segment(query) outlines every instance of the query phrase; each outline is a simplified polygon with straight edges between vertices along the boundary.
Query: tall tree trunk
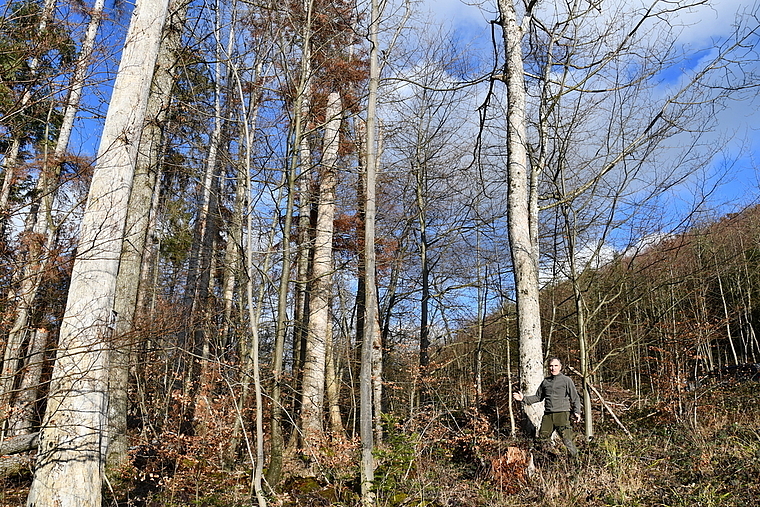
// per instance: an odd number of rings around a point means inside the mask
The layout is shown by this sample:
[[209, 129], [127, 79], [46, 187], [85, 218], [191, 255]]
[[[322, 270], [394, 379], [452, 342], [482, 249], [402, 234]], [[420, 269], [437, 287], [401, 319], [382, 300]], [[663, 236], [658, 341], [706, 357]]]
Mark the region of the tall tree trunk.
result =
[[[231, 250], [237, 251], [239, 247], [245, 254], [245, 270], [248, 276], [245, 282], [245, 292], [247, 301], [249, 286], [252, 292], [254, 280], [252, 265], [253, 250], [248, 237], [243, 245], [244, 225], [243, 215], [248, 216], [245, 226], [249, 236], [253, 233], [252, 228], [252, 209], [244, 210], [244, 206], [249, 206], [252, 189], [250, 173], [251, 132], [255, 130], [258, 119], [261, 95], [257, 93], [251, 99], [250, 110], [241, 109], [243, 118], [240, 137], [246, 141], [245, 149], [246, 157], [238, 177], [236, 195], [236, 206], [240, 206], [241, 210], [236, 210], [231, 227], [238, 227], [238, 231], [230, 230], [230, 237], [241, 240]], [[231, 434], [228, 450], [229, 461], [233, 460], [237, 454], [246, 421], [243, 417], [243, 411], [247, 408], [250, 395], [250, 380], [258, 375], [256, 370], [259, 366], [255, 360], [258, 354], [258, 347], [257, 343], [262, 309], [267, 285], [263, 279], [258, 282], [258, 291], [254, 314], [249, 313], [249, 322], [252, 315], [254, 321], [248, 323], [248, 327], [254, 331], [241, 338], [239, 348], [242, 361], [241, 376], [241, 390], [238, 400], [239, 413]], [[268, 273], [271, 265], [271, 253], [267, 251], [260, 273]], [[236, 70], [235, 75], [241, 105], [245, 103], [245, 96], [241, 88], [239, 76]], [[279, 215], [273, 222], [268, 245], [274, 244], [274, 238], [278, 223]], [[261, 74], [261, 65], [257, 63], [254, 83]]]
[[373, 491], [375, 466], [374, 458], [372, 381], [371, 377], [373, 349], [378, 310], [376, 284], [375, 226], [376, 214], [376, 175], [378, 164], [378, 156], [376, 140], [377, 106], [379, 79], [379, 49], [378, 45], [379, 17], [378, 0], [371, 0], [371, 9], [369, 30], [370, 48], [370, 66], [366, 129], [365, 207], [364, 249], [365, 259], [365, 309], [364, 332], [362, 341], [360, 379], [360, 422], [361, 462], [360, 469], [362, 506], [370, 507], [375, 504], [376, 498]]
[[[7, 411], [13, 403], [14, 387], [18, 380], [18, 374], [22, 372], [25, 363], [22, 353], [24, 345], [28, 340], [29, 332], [28, 323], [31, 309], [39, 291], [45, 270], [48, 266], [51, 252], [57, 238], [50, 230], [38, 235], [32, 230], [26, 254], [26, 264], [23, 269], [24, 277], [20, 282], [20, 286], [13, 292], [15, 296], [11, 302], [17, 306], [14, 320], [7, 337], [0, 374], [0, 422], [5, 423]], [[0, 436], [15, 436], [12, 432], [6, 433], [4, 428]]]
[[[524, 30], [518, 23], [512, 0], [498, 0], [505, 53], [504, 73], [506, 84], [507, 106], [507, 166], [508, 190], [507, 203], [509, 240], [514, 272], [519, 340], [519, 358], [522, 388], [527, 392], [535, 392], [543, 378], [543, 359], [539, 299], [537, 223], [535, 178], [528, 164], [525, 88], [522, 47]], [[544, 411], [540, 403], [526, 406], [526, 412], [534, 430], [538, 428]]]
[[113, 306], [129, 196], [148, 95], [168, 6], [168, 0], [150, 2], [141, 0], [136, 5], [128, 32], [103, 131], [95, 169], [81, 226], [77, 257], [74, 262], [66, 309], [61, 325], [58, 356], [53, 372], [35, 472], [27, 502], [29, 506], [89, 507], [101, 505], [102, 474], [107, 442], [106, 423], [107, 401], [108, 341], [114, 317]]
[[109, 375], [109, 441], [107, 467], [114, 470], [128, 460], [127, 424], [129, 371], [133, 346], [135, 317], [142, 278], [141, 273], [143, 255], [148, 236], [154, 193], [160, 171], [160, 156], [162, 149], [163, 131], [175, 81], [175, 71], [181, 48], [181, 39], [186, 17], [187, 0], [170, 0], [168, 20], [164, 30], [148, 99], [145, 124], [140, 141], [127, 213], [127, 220], [116, 285], [114, 308], [117, 314]]
[[[587, 310], [580, 284], [580, 276], [577, 264], [578, 251], [576, 243], [577, 239], [577, 231], [574, 217], [570, 203], [560, 206], [565, 228], [565, 236], [567, 244], [567, 260], [570, 272], [570, 283], [572, 287], [575, 309], [576, 329], [579, 351], [580, 370], [583, 384], [582, 388], [585, 436], [588, 441], [593, 437], [593, 423], [591, 407], [590, 386], [589, 342], [587, 324]], [[564, 179], [562, 181], [562, 195], [565, 195]]]
[[[297, 177], [298, 207], [297, 248], [296, 305], [294, 313], [293, 346], [293, 363], [296, 392], [301, 394], [294, 397], [294, 415], [303, 424], [304, 379], [308, 352], [310, 307], [312, 242], [312, 190], [311, 186], [312, 170], [312, 153], [308, 135], [313, 127], [310, 123], [313, 97], [312, 56], [312, 20], [314, 5], [314, 0], [303, 0], [303, 11], [307, 19], [303, 25], [300, 70], [296, 105], [298, 136], [294, 138], [294, 147], [297, 151]], [[299, 441], [299, 431], [293, 431], [289, 445], [291, 449]], [[300, 438], [304, 439], [304, 432], [300, 431]]]
[[373, 417], [374, 439], [373, 445], [377, 446], [382, 442], [383, 436], [382, 421], [383, 405], [383, 361], [384, 357], [383, 348], [383, 337], [379, 319], [379, 309], [375, 314], [373, 334], [371, 366], [371, 379], [372, 395]]
[[[312, 171], [311, 152], [308, 135], [313, 93], [312, 86], [311, 48], [313, 0], [303, 0], [303, 6], [306, 17], [302, 34], [302, 57], [295, 108], [294, 148], [297, 152], [297, 184], [298, 200], [296, 280], [295, 285], [295, 305], [293, 321], [293, 374], [296, 392], [301, 392], [308, 337], [308, 319], [310, 312], [310, 262], [312, 250], [311, 246], [311, 175]], [[294, 400], [293, 416], [300, 419], [302, 397], [295, 395]], [[294, 431], [291, 435], [289, 447], [294, 447], [298, 440], [298, 432]]]
[[221, 1], [217, 0], [215, 9], [217, 16], [214, 27], [216, 62], [214, 66], [214, 98], [213, 129], [210, 136], [204, 171], [201, 182], [200, 203], [196, 214], [193, 241], [190, 252], [183, 305], [185, 310], [187, 328], [183, 330], [181, 346], [185, 351], [199, 360], [190, 359], [188, 368], [183, 368], [185, 377], [183, 389], [186, 405], [183, 411], [180, 429], [182, 433], [193, 434], [196, 420], [196, 399], [200, 389], [208, 391], [209, 359], [208, 355], [210, 335], [207, 329], [209, 322], [208, 318], [213, 248], [219, 226], [219, 213], [218, 206], [222, 165], [218, 160], [225, 147], [225, 130], [227, 122], [223, 109], [225, 88], [231, 86], [229, 61], [225, 66], [225, 55], [231, 55], [230, 49], [235, 37], [234, 26], [230, 27], [227, 48], [223, 47], [221, 38], [222, 10]]
[[[342, 435], [344, 431], [340, 408], [340, 379], [334, 343], [331, 306], [333, 261], [332, 259], [334, 222], [337, 179], [337, 163], [340, 134], [342, 110], [341, 99], [339, 93], [331, 93], [328, 98], [324, 144], [325, 144], [320, 182], [320, 186], [314, 260], [314, 304], [311, 308], [313, 312], [317, 312], [317, 306], [321, 307], [317, 321], [322, 321], [321, 327], [326, 343], [326, 360], [325, 371], [330, 431], [334, 435]], [[315, 326], [314, 332], [321, 332]]]
[[426, 177], [426, 168], [421, 163], [416, 163], [414, 169], [416, 181], [415, 187], [417, 210], [417, 218], [420, 237], [419, 246], [421, 269], [421, 291], [419, 354], [419, 399], [421, 404], [426, 403], [428, 398], [426, 386], [427, 382], [426, 377], [429, 364], [429, 348], [430, 344], [429, 329], [430, 274], [430, 265], [428, 255], [427, 225], [425, 193]]
[[3, 182], [0, 188], [0, 237], [4, 236], [6, 232], [6, 227], [10, 214], [9, 204], [11, 191], [15, 175], [15, 171], [18, 160], [20, 149], [20, 143], [18, 139], [14, 137], [11, 141], [10, 145], [4, 154], [3, 160], [0, 165], [3, 169]]
[[[482, 398], [483, 391], [482, 372], [482, 365], [484, 334], [484, 317], [486, 309], [487, 299], [487, 290], [484, 286], [481, 271], [480, 229], [476, 230], [476, 247], [477, 299], [477, 341], [474, 360], [474, 369], [475, 406], [479, 408]], [[511, 399], [511, 393], [509, 393], [510, 397], [506, 399]], [[485, 277], [487, 278], [487, 268]]]
[[[282, 395], [284, 380], [284, 349], [288, 318], [287, 314], [291, 267], [291, 250], [289, 238], [292, 230], [293, 213], [296, 190], [296, 176], [298, 164], [295, 148], [290, 156], [288, 171], [285, 176], [287, 183], [285, 191], [287, 192], [286, 210], [282, 234], [283, 239], [282, 262], [282, 267], [278, 293], [278, 301], [275, 332], [275, 341], [273, 363], [273, 373], [274, 381], [272, 389], [272, 402], [270, 428], [271, 457], [266, 477], [267, 482], [273, 487], [280, 481], [282, 474], [284, 451], [283, 420], [283, 405], [284, 401]], [[296, 114], [293, 138], [298, 141], [302, 133], [301, 124], [302, 118], [300, 114]]]
[[233, 318], [235, 303], [235, 288], [241, 272], [240, 251], [242, 244], [243, 217], [244, 213], [243, 208], [245, 193], [244, 195], [245, 186], [239, 183], [242, 178], [238, 175], [238, 183], [235, 187], [234, 206], [227, 229], [228, 233], [224, 256], [222, 289], [223, 309], [223, 325], [221, 336], [223, 348], [227, 348], [233, 339], [233, 331], [236, 327], [237, 319]]
[[[254, 386], [255, 408], [255, 451], [253, 481], [253, 489], [259, 507], [266, 507], [266, 501], [262, 487], [263, 483], [264, 456], [263, 395], [260, 371], [259, 346], [259, 328], [264, 292], [264, 282], [260, 283], [259, 299], [254, 307], [253, 290], [253, 278], [249, 275], [246, 286], [246, 295], [248, 310], [250, 339], [250, 348], [245, 360], [252, 369], [244, 373], [252, 372]], [[251, 163], [253, 147], [253, 137], [252, 132], [256, 122], [258, 114], [259, 103], [258, 99], [251, 99], [256, 101], [251, 106], [253, 114], [249, 117], [244, 114], [243, 121], [245, 164], [245, 184], [248, 201], [247, 219], [246, 266], [250, 273], [253, 269], [252, 261], [254, 248], [253, 231], [253, 218], [251, 168]], [[241, 103], [244, 103], [243, 82], [235, 67], [233, 67], [236, 87]], [[268, 269], [269, 255], [264, 263]], [[261, 72], [260, 64], [256, 71]], [[234, 40], [231, 35], [230, 41]]]
[[326, 354], [325, 375], [326, 383], [325, 390], [328, 414], [328, 426], [330, 434], [333, 438], [339, 439], [345, 436], [345, 431], [342, 418], [340, 399], [341, 377], [342, 377], [337, 358], [332, 326], [331, 325], [326, 328]]
[[326, 330], [331, 324], [329, 308], [332, 283], [332, 254], [333, 226], [335, 205], [336, 168], [338, 154], [341, 105], [339, 93], [331, 93], [328, 98], [322, 165], [321, 163], [317, 219], [312, 270], [312, 288], [310, 300], [307, 343], [302, 386], [301, 419], [304, 443], [312, 445], [320, 440], [324, 432], [323, 423], [324, 400], [326, 379], [326, 352], [329, 347], [327, 341], [331, 334]]

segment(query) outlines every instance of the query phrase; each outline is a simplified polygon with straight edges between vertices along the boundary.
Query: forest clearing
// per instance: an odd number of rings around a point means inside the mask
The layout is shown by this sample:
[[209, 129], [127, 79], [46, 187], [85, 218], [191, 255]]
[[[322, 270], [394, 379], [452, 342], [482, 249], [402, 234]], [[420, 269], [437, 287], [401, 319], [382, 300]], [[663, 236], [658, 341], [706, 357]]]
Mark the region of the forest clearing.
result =
[[[31, 507], [313, 505], [400, 507], [555, 505], [744, 506], [760, 498], [760, 188], [757, 99], [760, 82], [760, 6], [725, 0], [482, 1], [342, 0], [138, 0], [133, 4], [95, 0], [5, 0], [0, 17], [0, 505]], [[553, 443], [533, 438], [556, 430], [562, 436]]]

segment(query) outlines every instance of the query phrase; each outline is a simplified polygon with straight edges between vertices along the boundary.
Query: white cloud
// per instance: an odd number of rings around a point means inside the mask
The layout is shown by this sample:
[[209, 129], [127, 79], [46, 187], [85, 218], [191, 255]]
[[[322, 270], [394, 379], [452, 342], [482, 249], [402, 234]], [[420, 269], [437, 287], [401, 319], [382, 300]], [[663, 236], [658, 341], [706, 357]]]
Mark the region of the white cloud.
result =
[[679, 19], [683, 28], [679, 40], [687, 44], [703, 45], [716, 38], [725, 38], [731, 34], [738, 12], [747, 8], [747, 3], [740, 0], [714, 0], [705, 5], [690, 9], [679, 14]]
[[[738, 12], [748, 8], [747, 3], [740, 0], [713, 0], [684, 9], [670, 15], [670, 21], [682, 31], [679, 39], [686, 44], [703, 44], [715, 38], [729, 37]], [[458, 30], [472, 30], [476, 25], [487, 29], [490, 21], [496, 18], [497, 9], [495, 0], [422, 0], [420, 10], [428, 13], [442, 24], [449, 24]], [[647, 9], [653, 4], [651, 0], [616, 0], [603, 2], [602, 12], [607, 11], [611, 12], [620, 7]], [[553, 3], [546, 0], [541, 0], [535, 9], [552, 10]], [[661, 1], [661, 9], [668, 9], [674, 6]]]

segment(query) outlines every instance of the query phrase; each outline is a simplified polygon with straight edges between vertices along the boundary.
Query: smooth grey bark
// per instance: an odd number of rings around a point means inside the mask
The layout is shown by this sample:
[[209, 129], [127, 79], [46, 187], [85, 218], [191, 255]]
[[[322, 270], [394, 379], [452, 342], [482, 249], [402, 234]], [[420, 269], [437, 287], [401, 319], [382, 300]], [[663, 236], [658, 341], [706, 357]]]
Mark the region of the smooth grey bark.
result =
[[29, 342], [27, 355], [23, 374], [13, 406], [12, 413], [8, 419], [8, 436], [23, 435], [31, 432], [36, 422], [36, 405], [38, 400], [40, 383], [45, 360], [44, 353], [48, 342], [49, 334], [48, 329], [39, 328], [32, 331]]
[[243, 208], [245, 196], [244, 191], [246, 186], [239, 184], [240, 176], [238, 174], [238, 183], [235, 188], [234, 202], [231, 216], [227, 230], [227, 238], [224, 256], [222, 289], [223, 311], [222, 346], [228, 347], [233, 337], [233, 332], [236, 327], [237, 319], [233, 319], [235, 304], [235, 288], [241, 274], [241, 258], [240, 254], [242, 246], [243, 218], [244, 212]]
[[[302, 67], [301, 88], [298, 95], [299, 136], [295, 138], [298, 154], [297, 175], [298, 208], [297, 231], [298, 245], [296, 266], [297, 272], [295, 285], [296, 297], [296, 306], [294, 314], [293, 343], [293, 367], [296, 380], [296, 390], [300, 393], [303, 380], [303, 376], [308, 344], [308, 320], [310, 313], [310, 273], [312, 248], [311, 219], [312, 198], [311, 193], [311, 151], [307, 134], [307, 121], [312, 101], [310, 51], [310, 21], [308, 21], [305, 33], [304, 52]], [[298, 397], [294, 412], [301, 418], [302, 397]], [[309, 2], [308, 18], [310, 20], [312, 2]], [[297, 432], [293, 432], [293, 437], [297, 437]], [[291, 438], [293, 444], [297, 438]]]
[[[526, 98], [522, 45], [524, 30], [519, 24], [512, 0], [499, 0], [498, 5], [505, 53], [504, 76], [506, 85], [507, 115], [506, 135], [507, 141], [507, 177], [508, 181], [507, 202], [509, 241], [514, 273], [519, 341], [519, 359], [522, 389], [526, 392], [535, 392], [543, 378], [543, 355], [539, 300], [537, 217], [537, 192], [535, 186], [536, 176], [528, 163], [527, 149]], [[543, 411], [542, 403], [525, 406], [526, 413], [535, 430], [539, 427]]]
[[340, 401], [341, 381], [341, 370], [336, 352], [336, 347], [332, 325], [326, 328], [325, 369], [325, 396], [328, 414], [328, 426], [331, 437], [340, 438], [345, 436], [345, 432], [342, 418]]
[[0, 231], [4, 231], [8, 219], [10, 214], [9, 205], [10, 195], [15, 174], [16, 166], [18, 162], [20, 147], [20, 143], [18, 139], [14, 137], [11, 141], [10, 145], [6, 152], [0, 165], [3, 169], [4, 176], [2, 186], [0, 186]]
[[324, 432], [323, 419], [326, 378], [327, 350], [332, 348], [328, 343], [333, 334], [327, 329], [332, 325], [330, 316], [329, 307], [332, 285], [332, 249], [335, 206], [336, 168], [339, 144], [339, 133], [341, 121], [341, 102], [339, 93], [332, 92], [328, 97], [322, 155], [322, 162], [319, 167], [319, 190], [313, 259], [312, 264], [312, 287], [310, 301], [307, 343], [302, 386], [301, 421], [304, 441], [310, 444], [318, 442]]
[[340, 379], [333, 334], [331, 305], [333, 280], [332, 273], [334, 269], [332, 256], [333, 252], [333, 240], [337, 179], [337, 164], [342, 116], [342, 104], [340, 95], [334, 91], [328, 97], [323, 156], [320, 179], [317, 223], [316, 227], [314, 253], [314, 284], [312, 313], [315, 317], [314, 332], [324, 332], [326, 346], [325, 351], [326, 360], [325, 364], [326, 396], [328, 404], [329, 426], [332, 434], [339, 435], [343, 433], [343, 426], [340, 408]]
[[[293, 316], [293, 347], [292, 373], [296, 392], [299, 391], [305, 355], [308, 311], [307, 276], [309, 261], [309, 198], [310, 150], [307, 135], [307, 120], [312, 100], [311, 63], [311, 41], [312, 31], [311, 22], [313, 0], [304, 0], [303, 5], [307, 20], [302, 27], [301, 50], [302, 54], [295, 92], [295, 96], [289, 133], [292, 140], [289, 146], [287, 180], [287, 202], [283, 232], [282, 267], [278, 292], [278, 302], [276, 322], [275, 363], [275, 382], [273, 388], [273, 405], [271, 417], [271, 459], [267, 477], [273, 485], [281, 479], [285, 448], [283, 432], [284, 401], [282, 394], [284, 383], [283, 365], [285, 340], [288, 324], [289, 288], [291, 275], [292, 251], [289, 239], [295, 224], [297, 231], [296, 274]], [[300, 419], [300, 397], [296, 394], [293, 398], [293, 418]], [[294, 427], [288, 446], [295, 449], [299, 439], [299, 431]], [[293, 212], [298, 206], [298, 219], [294, 220]]]
[[155, 189], [160, 172], [160, 155], [162, 150], [163, 132], [175, 82], [175, 71], [181, 48], [181, 39], [186, 16], [187, 0], [171, 0], [167, 22], [163, 34], [147, 104], [145, 125], [142, 131], [128, 207], [127, 219], [116, 285], [114, 309], [118, 317], [114, 330], [114, 337], [109, 374], [109, 442], [107, 465], [109, 469], [115, 469], [128, 460], [127, 422], [129, 371], [135, 337], [134, 330], [138, 299], [138, 294], [141, 290], [143, 258], [150, 230], [150, 220]]
[[41, 432], [37, 464], [27, 500], [27, 506], [89, 507], [101, 505], [101, 486], [107, 439], [107, 383], [109, 339], [114, 322], [113, 302], [129, 197], [148, 95], [168, 6], [168, 0], [151, 1], [139, 0], [135, 8], [126, 38], [118, 73], [115, 81], [80, 231], [78, 250], [73, 266], [67, 304], [61, 324], [58, 355], [52, 376], [46, 414]]
[[[48, 266], [50, 259], [49, 255], [55, 243], [56, 237], [51, 231], [46, 231], [36, 236], [33, 228], [26, 255], [26, 263], [22, 270], [23, 274], [19, 286], [13, 293], [10, 303], [16, 306], [13, 323], [10, 329], [6, 340], [0, 376], [0, 422], [7, 423], [6, 413], [14, 402], [14, 388], [18, 375], [22, 374], [24, 365], [29, 361], [22, 356], [24, 344], [29, 342], [29, 338], [32, 334], [28, 326], [31, 309], [39, 291], [45, 270]], [[14, 431], [7, 431], [7, 424], [3, 424], [3, 431], [0, 432], [0, 436], [15, 436]]]
[[29, 451], [37, 448], [39, 441], [39, 433], [34, 433], [30, 434], [26, 434], [13, 437], [4, 441], [0, 442], [0, 456], [12, 455], [15, 454]]
[[369, 27], [370, 59], [369, 88], [367, 106], [366, 133], [365, 202], [364, 210], [365, 308], [364, 330], [362, 342], [360, 376], [360, 425], [361, 459], [360, 469], [361, 485], [361, 499], [363, 507], [372, 507], [377, 501], [373, 490], [374, 482], [375, 463], [373, 454], [374, 446], [373, 429], [372, 370], [373, 346], [375, 342], [378, 307], [376, 285], [375, 223], [376, 219], [376, 183], [378, 160], [376, 137], [377, 119], [377, 105], [379, 82], [379, 48], [378, 43], [379, 21], [379, 8], [377, 0], [371, 0], [370, 23]]

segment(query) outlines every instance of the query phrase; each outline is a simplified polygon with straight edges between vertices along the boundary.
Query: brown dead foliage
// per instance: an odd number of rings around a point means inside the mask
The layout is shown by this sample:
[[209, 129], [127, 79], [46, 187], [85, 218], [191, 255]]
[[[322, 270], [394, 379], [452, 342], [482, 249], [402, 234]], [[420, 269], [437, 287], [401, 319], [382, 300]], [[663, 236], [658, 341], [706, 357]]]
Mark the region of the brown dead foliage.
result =
[[516, 447], [508, 447], [505, 453], [491, 460], [491, 478], [505, 494], [516, 494], [521, 488], [527, 484], [528, 476], [528, 471], [532, 464], [532, 458], [529, 452], [523, 449]]

